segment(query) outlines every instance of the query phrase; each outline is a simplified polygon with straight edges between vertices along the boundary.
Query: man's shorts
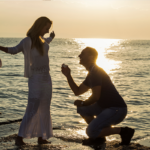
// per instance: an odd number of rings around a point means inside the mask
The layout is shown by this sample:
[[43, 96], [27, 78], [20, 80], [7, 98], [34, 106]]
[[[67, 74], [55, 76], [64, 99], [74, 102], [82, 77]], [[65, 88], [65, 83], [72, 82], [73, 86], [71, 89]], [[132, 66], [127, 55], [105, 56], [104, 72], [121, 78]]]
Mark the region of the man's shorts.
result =
[[118, 124], [123, 121], [127, 114], [127, 108], [125, 107], [112, 107], [103, 109], [96, 103], [93, 104], [88, 106], [78, 107], [77, 108], [77, 113], [79, 113], [82, 117], [91, 116], [96, 116], [96, 118], [91, 121], [86, 130], [86, 132], [89, 137], [94, 139], [97, 138], [103, 128]]

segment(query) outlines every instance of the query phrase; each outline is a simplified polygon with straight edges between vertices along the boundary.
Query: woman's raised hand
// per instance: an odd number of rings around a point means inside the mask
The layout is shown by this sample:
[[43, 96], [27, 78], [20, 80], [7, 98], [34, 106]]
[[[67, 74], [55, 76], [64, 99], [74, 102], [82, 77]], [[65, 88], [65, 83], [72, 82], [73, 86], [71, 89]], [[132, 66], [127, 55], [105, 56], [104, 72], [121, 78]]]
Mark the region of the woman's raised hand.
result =
[[63, 64], [62, 63], [61, 70], [62, 72], [66, 77], [70, 75], [71, 71], [69, 67], [67, 65]]
[[50, 37], [53, 39], [55, 36], [55, 34], [53, 30], [50, 34]]

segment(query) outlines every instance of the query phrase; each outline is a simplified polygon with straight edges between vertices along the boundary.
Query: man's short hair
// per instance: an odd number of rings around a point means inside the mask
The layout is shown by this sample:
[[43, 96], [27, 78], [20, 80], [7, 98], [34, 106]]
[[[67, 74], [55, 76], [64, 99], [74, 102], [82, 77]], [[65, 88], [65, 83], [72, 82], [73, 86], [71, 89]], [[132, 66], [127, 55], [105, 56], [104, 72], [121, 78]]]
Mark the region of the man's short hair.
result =
[[89, 55], [94, 56], [95, 61], [96, 60], [98, 56], [98, 53], [96, 49], [91, 47], [87, 47], [83, 50], [88, 50]]

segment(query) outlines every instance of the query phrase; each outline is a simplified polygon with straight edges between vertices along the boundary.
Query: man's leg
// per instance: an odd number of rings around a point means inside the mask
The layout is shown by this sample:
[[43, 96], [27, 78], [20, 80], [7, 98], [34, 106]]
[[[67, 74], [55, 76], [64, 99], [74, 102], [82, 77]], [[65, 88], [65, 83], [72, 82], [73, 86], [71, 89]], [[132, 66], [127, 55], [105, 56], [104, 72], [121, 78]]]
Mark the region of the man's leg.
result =
[[104, 110], [96, 117], [98, 118], [93, 119], [90, 123], [87, 128], [87, 135], [92, 138], [102, 137], [107, 136], [113, 134], [119, 134], [120, 132], [120, 128], [111, 128], [111, 125], [117, 124], [122, 121], [126, 114], [125, 112], [123, 118], [121, 114], [122, 111], [118, 109], [112, 108], [108, 108]]
[[82, 116], [81, 114], [81, 116], [86, 122], [88, 125], [94, 118], [94, 116]]
[[109, 127], [105, 127], [107, 128], [103, 128], [100, 133], [99, 136], [100, 137], [108, 136], [111, 135], [116, 134], [120, 134], [121, 128], [119, 127], [113, 127], [115, 128]]
[[94, 118], [94, 116], [97, 116], [100, 112], [101, 114], [102, 110], [98, 105], [99, 104], [94, 103], [96, 104], [94, 104], [87, 106], [77, 107], [77, 114], [78, 112], [81, 116], [86, 122], [88, 125]]
[[121, 127], [113, 127], [115, 128], [110, 127], [106, 127], [105, 129], [104, 127], [99, 135], [99, 137], [107, 136], [115, 134], [119, 134], [120, 135], [122, 140], [121, 145], [126, 145], [130, 144], [131, 139], [133, 136], [135, 131], [134, 130], [134, 129], [126, 127], [125, 128]]
[[120, 123], [125, 118], [126, 114], [126, 108], [117, 108], [111, 107], [113, 108], [108, 108], [106, 109], [101, 113], [96, 117], [98, 118], [93, 119], [88, 126], [87, 130], [87, 134], [90, 138], [94, 138], [93, 139], [98, 137], [102, 137], [114, 134], [120, 134], [122, 139], [121, 145], [128, 145], [130, 143], [131, 139], [132, 138], [134, 133], [134, 129], [128, 128], [129, 127], [123, 128], [116, 128], [118, 127], [113, 128], [110, 126]]
[[[85, 120], [87, 124], [91, 124], [89, 123], [91, 122], [95, 119], [94, 116], [95, 116], [102, 112], [102, 110], [98, 105], [94, 104], [93, 105], [80, 107], [77, 107], [77, 113], [79, 113], [81, 117]], [[103, 137], [104, 138], [98, 137], [94, 139], [89, 137], [89, 139], [82, 140], [82, 144], [85, 145], [92, 145], [99, 144], [100, 142], [102, 143], [106, 141], [106, 139], [107, 138]]]

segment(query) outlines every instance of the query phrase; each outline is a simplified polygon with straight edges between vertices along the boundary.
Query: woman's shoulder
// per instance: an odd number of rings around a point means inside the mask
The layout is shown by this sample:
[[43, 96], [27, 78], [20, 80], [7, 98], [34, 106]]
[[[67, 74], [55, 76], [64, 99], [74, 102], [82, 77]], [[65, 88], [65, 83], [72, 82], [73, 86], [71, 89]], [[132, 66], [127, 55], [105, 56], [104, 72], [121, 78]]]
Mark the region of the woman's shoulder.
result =
[[26, 37], [24, 38], [23, 38], [20, 44], [22, 45], [24, 49], [30, 49], [32, 44], [32, 41], [30, 37]]
[[23, 40], [22, 41], [29, 44], [29, 43], [33, 43], [32, 42], [31, 38], [27, 36], [28, 37], [23, 38]]

